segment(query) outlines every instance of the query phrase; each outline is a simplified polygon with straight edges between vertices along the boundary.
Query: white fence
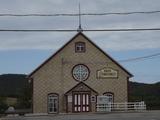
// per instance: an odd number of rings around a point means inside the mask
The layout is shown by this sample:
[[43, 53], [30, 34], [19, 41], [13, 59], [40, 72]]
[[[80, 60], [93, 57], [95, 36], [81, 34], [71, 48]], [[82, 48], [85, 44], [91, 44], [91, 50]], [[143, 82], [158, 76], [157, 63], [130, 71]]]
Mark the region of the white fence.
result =
[[131, 102], [119, 103], [115, 103], [101, 104], [97, 104], [96, 106], [97, 112], [104, 112], [117, 111], [121, 111], [136, 110], [134, 111], [142, 110], [146, 110], [146, 103], [145, 105], [144, 101], [140, 102]]

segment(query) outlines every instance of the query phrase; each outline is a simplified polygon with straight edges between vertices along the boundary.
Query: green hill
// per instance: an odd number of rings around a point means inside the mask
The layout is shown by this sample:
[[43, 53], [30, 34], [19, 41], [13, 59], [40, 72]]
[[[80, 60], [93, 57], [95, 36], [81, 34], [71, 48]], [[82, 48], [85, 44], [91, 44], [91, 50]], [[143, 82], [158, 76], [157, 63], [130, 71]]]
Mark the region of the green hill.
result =
[[24, 88], [26, 88], [28, 86], [28, 82], [26, 78], [26, 75], [22, 74], [2, 74], [4, 75], [0, 75], [0, 96], [16, 97], [21, 95]]
[[[149, 84], [133, 82], [129, 82], [129, 100], [130, 102], [141, 101], [145, 101], [146, 104], [148, 109], [160, 109], [160, 82], [153, 84]], [[26, 75], [22, 74], [3, 74], [5, 75], [0, 75], [0, 97], [4, 96], [17, 97], [23, 96], [23, 94], [27, 92], [28, 94], [29, 90], [29, 84], [27, 78], [26, 80]], [[28, 92], [26, 91], [27, 89], [28, 91]], [[25, 89], [25, 92], [24, 91]]]
[[147, 105], [147, 109], [160, 109], [160, 82], [153, 84], [138, 83], [136, 82], [129, 82], [129, 101], [134, 101], [132, 102], [139, 101], [145, 101], [145, 102]]

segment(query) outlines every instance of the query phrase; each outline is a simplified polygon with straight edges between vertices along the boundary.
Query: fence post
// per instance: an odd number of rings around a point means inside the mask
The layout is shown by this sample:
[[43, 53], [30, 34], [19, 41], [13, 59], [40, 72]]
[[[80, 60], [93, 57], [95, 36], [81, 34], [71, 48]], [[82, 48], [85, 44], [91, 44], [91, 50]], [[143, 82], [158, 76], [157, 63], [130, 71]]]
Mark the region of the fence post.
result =
[[128, 109], [128, 103], [126, 102], [124, 103], [125, 111], [129, 110]]

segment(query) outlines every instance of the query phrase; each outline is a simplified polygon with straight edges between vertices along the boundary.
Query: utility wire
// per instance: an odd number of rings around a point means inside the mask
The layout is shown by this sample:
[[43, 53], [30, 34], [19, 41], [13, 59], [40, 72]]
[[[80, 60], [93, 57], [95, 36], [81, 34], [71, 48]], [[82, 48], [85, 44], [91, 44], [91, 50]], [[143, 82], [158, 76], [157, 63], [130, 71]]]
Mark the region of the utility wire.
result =
[[[79, 14], [82, 16], [98, 16], [113, 15], [123, 15], [138, 14], [151, 14], [160, 13], [160, 10], [156, 10], [154, 11], [141, 11], [127, 12], [114, 12], [100, 13], [83, 13]], [[71, 13], [57, 14], [9, 14], [1, 13], [0, 16], [4, 17], [2, 16], [8, 16], [13, 17], [11, 16], [19, 17], [23, 17], [36, 16], [34, 17], [39, 16], [79, 16], [79, 15], [78, 13]]]
[[[75, 32], [78, 30], [76, 29], [0, 29], [0, 32]], [[93, 31], [97, 32], [106, 31], [110, 32], [108, 31], [113, 32], [125, 32], [134, 31], [132, 32], [137, 31], [160, 31], [160, 28], [125, 28], [123, 29], [85, 29], [82, 31], [89, 32], [95, 32]]]
[[84, 15], [123, 15], [136, 14], [151, 14], [160, 13], [160, 11], [138, 11], [136, 12], [115, 12], [101, 13], [95, 13], [81, 14]]
[[160, 53], [155, 53], [157, 54], [153, 54], [145, 56], [133, 58], [122, 60], [117, 61], [119, 62], [127, 62], [138, 61], [146, 59], [150, 59], [155, 57], [160, 56]]
[[71, 14], [73, 13], [69, 14], [71, 13], [65, 14], [5, 14], [1, 13], [0, 16], [3, 16], [1, 17], [6, 16], [13, 17], [11, 16], [15, 17], [13, 16], [18, 17], [27, 17], [32, 16], [30, 17], [34, 16], [36, 17], [37, 16], [77, 16], [80, 14]]

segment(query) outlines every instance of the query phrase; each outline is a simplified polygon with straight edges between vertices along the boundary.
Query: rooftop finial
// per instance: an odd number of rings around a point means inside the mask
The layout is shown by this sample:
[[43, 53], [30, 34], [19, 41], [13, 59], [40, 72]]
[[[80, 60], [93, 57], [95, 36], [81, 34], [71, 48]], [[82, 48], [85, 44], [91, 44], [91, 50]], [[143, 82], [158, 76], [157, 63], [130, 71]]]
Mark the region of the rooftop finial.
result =
[[82, 32], [83, 30], [81, 26], [81, 13], [80, 2], [79, 5], [79, 26], [77, 30], [78, 32]]

